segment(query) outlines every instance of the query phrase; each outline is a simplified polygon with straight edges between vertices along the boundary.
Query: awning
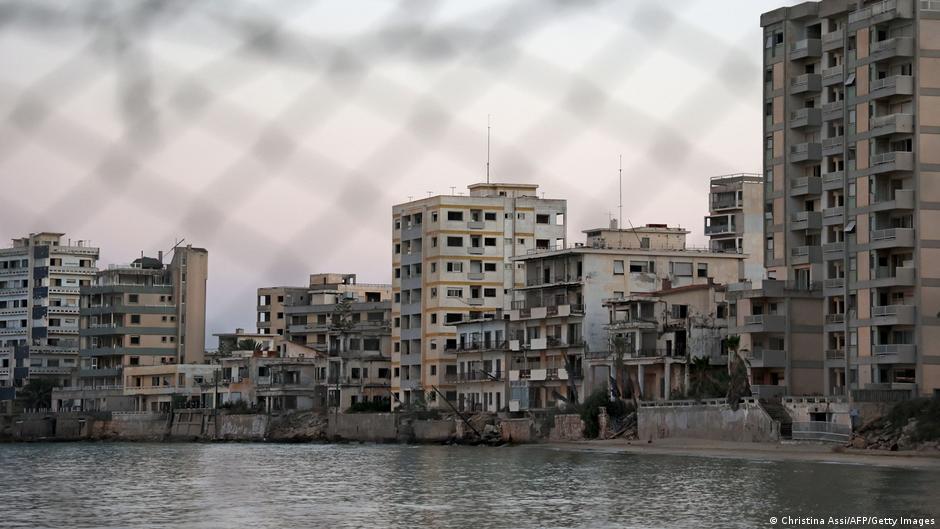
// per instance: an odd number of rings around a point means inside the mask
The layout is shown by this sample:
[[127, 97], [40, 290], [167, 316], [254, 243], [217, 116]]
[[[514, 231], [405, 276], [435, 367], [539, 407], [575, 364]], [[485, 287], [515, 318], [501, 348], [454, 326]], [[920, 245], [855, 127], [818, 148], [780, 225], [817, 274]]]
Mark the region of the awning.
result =
[[855, 73], [851, 73], [846, 79], [844, 83], [845, 86], [850, 86], [854, 84], [856, 79], [856, 75]]
[[856, 225], [856, 221], [850, 221], [846, 226], [844, 230], [845, 233], [850, 233], [854, 232]]

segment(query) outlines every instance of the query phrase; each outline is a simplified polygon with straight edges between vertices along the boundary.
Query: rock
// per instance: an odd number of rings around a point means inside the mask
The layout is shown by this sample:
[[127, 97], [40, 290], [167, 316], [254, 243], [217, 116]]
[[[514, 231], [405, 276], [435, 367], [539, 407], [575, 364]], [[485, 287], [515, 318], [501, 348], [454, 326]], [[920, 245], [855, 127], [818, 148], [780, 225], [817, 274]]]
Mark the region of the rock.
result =
[[869, 445], [865, 438], [860, 436], [857, 436], [852, 439], [850, 444], [851, 448], [864, 449]]

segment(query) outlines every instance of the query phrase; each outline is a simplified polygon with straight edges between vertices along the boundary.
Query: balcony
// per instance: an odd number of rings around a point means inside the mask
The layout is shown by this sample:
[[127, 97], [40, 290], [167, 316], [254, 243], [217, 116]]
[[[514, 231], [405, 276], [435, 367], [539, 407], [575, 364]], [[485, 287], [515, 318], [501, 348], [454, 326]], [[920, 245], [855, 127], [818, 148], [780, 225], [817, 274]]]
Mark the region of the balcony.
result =
[[714, 224], [705, 226], [705, 234], [710, 236], [715, 235], [728, 235], [737, 233], [737, 229], [733, 223], [726, 223], [722, 224]]
[[754, 349], [749, 356], [749, 361], [752, 368], [784, 368], [787, 364], [787, 356], [786, 351], [782, 350], [766, 349]]
[[840, 258], [845, 249], [845, 242], [831, 242], [823, 245], [823, 253], [827, 254], [827, 258], [831, 255], [836, 254], [840, 256]]
[[844, 367], [845, 363], [846, 355], [845, 349], [829, 349], [825, 351], [825, 363], [826, 367]]
[[912, 364], [916, 363], [916, 346], [911, 344], [881, 344], [872, 346], [872, 361], [876, 364]]
[[844, 171], [837, 171], [824, 174], [822, 177], [822, 190], [832, 190], [843, 189], [844, 185], [845, 175]]
[[822, 36], [822, 51], [829, 51], [842, 48], [845, 36], [844, 29], [841, 28], [837, 30], [826, 34]]
[[803, 39], [792, 43], [790, 51], [790, 60], [796, 60], [806, 58], [817, 58], [821, 57], [822, 46], [821, 45], [821, 39]]
[[872, 250], [890, 248], [913, 248], [915, 244], [914, 229], [910, 228], [890, 228], [892, 229], [873, 230], [870, 234], [870, 243], [866, 246]]
[[541, 319], [555, 317], [582, 316], [585, 308], [581, 305], [571, 304], [565, 304], [563, 305], [557, 305], [537, 306], [525, 308], [522, 307], [514, 308], [509, 312], [510, 320], [515, 321], [533, 319]]
[[877, 195], [869, 208], [871, 212], [897, 210], [913, 210], [915, 206], [914, 193], [914, 189], [896, 189], [893, 198], [888, 197], [884, 197]]
[[885, 305], [883, 306], [875, 306], [871, 308], [871, 319], [867, 322], [871, 325], [916, 325], [916, 307], [912, 305]]
[[822, 85], [821, 74], [804, 74], [791, 78], [790, 89], [791, 94], [797, 94], [811, 92], [820, 92]]
[[912, 266], [905, 266], [901, 267], [896, 267], [893, 271], [888, 267], [882, 267], [874, 269], [874, 278], [867, 280], [858, 282], [857, 288], [875, 288], [898, 287], [909, 287], [915, 285], [915, 268]]
[[901, 171], [913, 171], [913, 152], [901, 151], [896, 151], [872, 155], [870, 161], [870, 174], [880, 174]]
[[481, 245], [476, 247], [472, 246], [471, 247], [467, 247], [466, 250], [469, 255], [483, 255], [484, 253], [484, 249]]
[[807, 127], [817, 127], [821, 125], [822, 121], [822, 110], [819, 108], [803, 108], [791, 112], [789, 126], [795, 129]]
[[803, 143], [792, 145], [790, 151], [790, 162], [793, 163], [808, 162], [821, 161], [822, 157], [822, 144], [813, 142], [811, 143]]
[[857, 10], [849, 14], [848, 19], [848, 23], [851, 29], [862, 27], [873, 24], [877, 24], [899, 18], [913, 18], [913, 9], [912, 0], [883, 0], [882, 2], [878, 2]]
[[844, 118], [844, 114], [845, 108], [844, 101], [836, 101], [823, 105], [822, 110], [822, 117], [823, 121], [829, 121], [840, 120]]
[[897, 113], [895, 114], [872, 118], [869, 125], [871, 136], [880, 136], [894, 134], [909, 134], [913, 132], [913, 115]]
[[844, 136], [839, 136], [835, 137], [822, 139], [822, 153], [827, 156], [841, 154], [844, 149]]
[[792, 231], [811, 230], [817, 230], [821, 229], [822, 223], [822, 212], [806, 211], [792, 213], [790, 228]]
[[561, 381], [569, 379], [569, 372], [564, 368], [545, 368], [541, 369], [531, 369], [509, 370], [509, 381], [527, 380], [531, 382], [548, 381]]
[[877, 99], [902, 95], [913, 96], [914, 88], [913, 77], [908, 75], [896, 75], [878, 79], [871, 80], [869, 87], [869, 94], [872, 99]]
[[827, 292], [827, 296], [830, 291], [839, 291], [834, 294], [842, 293], [841, 292], [845, 285], [845, 278], [832, 278], [824, 280], [824, 288]]
[[785, 331], [786, 325], [786, 317], [783, 315], [769, 314], [753, 315], [745, 316], [744, 321], [744, 327], [738, 330], [742, 333], [781, 333]]
[[825, 314], [825, 323], [827, 326], [834, 325], [841, 325], [845, 323], [845, 313], [836, 313], [832, 314]]
[[844, 206], [838, 206], [836, 207], [825, 208], [822, 213], [823, 217], [823, 225], [826, 226], [843, 224], [844, 220]]
[[485, 228], [485, 222], [483, 221], [469, 221], [467, 225], [468, 229], [471, 230], [481, 230]]
[[820, 263], [822, 260], [822, 250], [820, 246], [799, 246], [801, 247], [796, 247], [791, 250], [791, 264], [796, 265], [816, 263]]
[[790, 192], [790, 196], [819, 195], [822, 190], [822, 180], [818, 177], [800, 177], [791, 180]]
[[843, 65], [822, 69], [822, 86], [828, 86], [842, 84], [844, 76], [844, 69]]
[[899, 57], [914, 57], [914, 39], [911, 37], [896, 37], [881, 41], [873, 42], [870, 47], [869, 54], [870, 61], [879, 61]]

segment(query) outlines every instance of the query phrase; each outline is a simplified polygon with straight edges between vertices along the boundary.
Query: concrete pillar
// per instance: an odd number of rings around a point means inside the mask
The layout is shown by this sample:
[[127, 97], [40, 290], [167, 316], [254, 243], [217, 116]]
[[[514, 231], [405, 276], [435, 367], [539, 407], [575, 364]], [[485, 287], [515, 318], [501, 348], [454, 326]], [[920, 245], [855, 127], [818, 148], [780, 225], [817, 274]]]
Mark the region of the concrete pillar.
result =
[[664, 400], [670, 400], [671, 396], [671, 363], [667, 359], [664, 363], [664, 376], [665, 380], [664, 387]]
[[637, 380], [638, 390], [640, 397], [644, 396], [644, 364], [637, 364]]

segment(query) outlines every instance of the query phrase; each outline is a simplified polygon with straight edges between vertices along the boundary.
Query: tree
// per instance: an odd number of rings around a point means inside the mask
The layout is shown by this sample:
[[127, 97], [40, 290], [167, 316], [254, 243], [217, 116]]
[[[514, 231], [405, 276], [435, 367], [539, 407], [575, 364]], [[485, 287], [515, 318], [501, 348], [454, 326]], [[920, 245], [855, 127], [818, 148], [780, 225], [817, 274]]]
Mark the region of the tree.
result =
[[32, 409], [43, 408], [50, 408], [52, 400], [52, 391], [56, 386], [54, 380], [39, 378], [30, 378], [28, 382], [17, 392], [17, 396], [24, 408]]
[[263, 344], [253, 339], [249, 338], [247, 339], [243, 339], [238, 341], [236, 348], [236, 350], [243, 351], [259, 351], [263, 349]]
[[738, 410], [740, 399], [751, 395], [750, 385], [748, 380], [749, 362], [741, 355], [739, 350], [740, 344], [740, 336], [736, 335], [730, 335], [725, 340], [726, 347], [728, 351], [728, 372], [729, 380], [727, 394], [727, 401], [733, 410]]

